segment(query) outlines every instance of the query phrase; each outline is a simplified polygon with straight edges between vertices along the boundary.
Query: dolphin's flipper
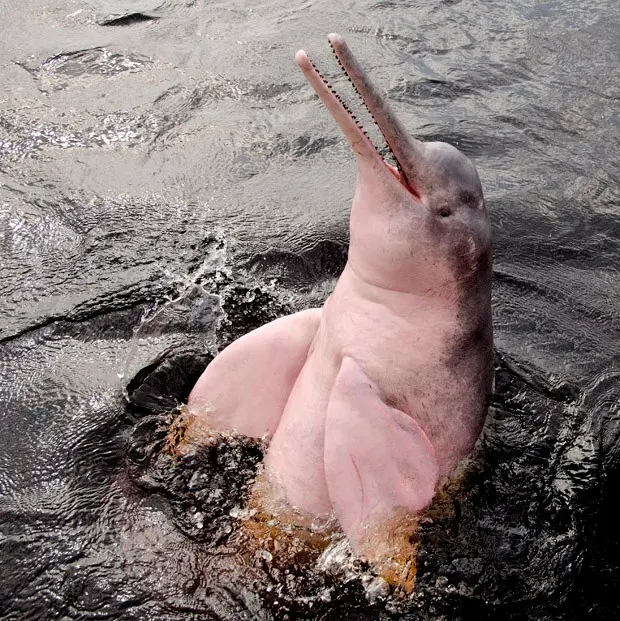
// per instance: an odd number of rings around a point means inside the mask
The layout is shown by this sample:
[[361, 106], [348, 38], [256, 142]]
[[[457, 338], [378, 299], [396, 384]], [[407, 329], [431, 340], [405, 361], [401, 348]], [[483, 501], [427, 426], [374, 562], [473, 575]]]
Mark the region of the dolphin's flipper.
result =
[[400, 538], [404, 519], [424, 509], [431, 501], [435, 493], [439, 474], [439, 468], [433, 447], [419, 424], [405, 413], [386, 404], [375, 386], [355, 360], [344, 357], [327, 408], [325, 435], [325, 474], [330, 497], [337, 519], [357, 552], [384, 567], [387, 561], [407, 560], [415, 575], [415, 546], [411, 543], [409, 535]]
[[234, 431], [247, 436], [260, 438], [275, 431], [294, 383], [307, 357], [308, 351], [317, 330], [322, 309], [311, 309], [277, 319], [241, 337], [218, 354], [205, 370], [193, 388], [188, 401], [188, 409], [200, 418], [204, 418], [213, 429], [221, 431]]

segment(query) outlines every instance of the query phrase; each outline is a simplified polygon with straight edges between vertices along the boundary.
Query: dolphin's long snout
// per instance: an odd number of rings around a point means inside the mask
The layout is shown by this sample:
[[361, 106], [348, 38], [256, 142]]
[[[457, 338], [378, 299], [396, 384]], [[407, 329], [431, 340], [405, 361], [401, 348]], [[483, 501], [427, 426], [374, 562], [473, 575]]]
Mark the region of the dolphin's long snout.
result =
[[[327, 38], [342, 69], [353, 85], [385, 139], [397, 163], [397, 169], [385, 163], [398, 179], [417, 199], [421, 198], [423, 184], [419, 173], [424, 167], [424, 143], [411, 137], [359, 64], [341, 35], [332, 32]], [[330, 112], [349, 141], [356, 155], [361, 156], [381, 157], [368, 137], [348, 109], [309, 59], [305, 51], [301, 50], [296, 54], [295, 60], [313, 88]]]
[[304, 50], [299, 50], [295, 57], [295, 61], [304, 74], [306, 78], [341, 129], [355, 153], [361, 156], [374, 156], [376, 151], [374, 146], [362, 130], [344, 104], [331, 88], [312, 62]]
[[342, 36], [336, 33], [332, 33], [328, 37], [329, 42], [343, 69], [351, 80], [357, 92], [364, 102], [385, 139], [395, 158], [402, 181], [417, 196], [421, 195], [417, 166], [413, 170], [412, 163], [422, 164], [424, 157], [424, 143], [412, 137], [391, 109], [387, 101], [383, 98], [353, 54]]

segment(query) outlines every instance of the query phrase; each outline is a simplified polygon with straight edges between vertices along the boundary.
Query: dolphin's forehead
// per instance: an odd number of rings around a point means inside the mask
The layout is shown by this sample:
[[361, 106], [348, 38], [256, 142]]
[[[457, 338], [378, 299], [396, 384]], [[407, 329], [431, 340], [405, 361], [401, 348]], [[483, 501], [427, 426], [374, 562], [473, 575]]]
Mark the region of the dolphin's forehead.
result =
[[428, 169], [434, 178], [443, 182], [444, 189], [450, 188], [454, 191], [471, 193], [477, 199], [482, 199], [482, 189], [477, 171], [472, 161], [464, 154], [454, 146], [443, 142], [427, 142], [425, 146], [425, 153], [428, 164]]

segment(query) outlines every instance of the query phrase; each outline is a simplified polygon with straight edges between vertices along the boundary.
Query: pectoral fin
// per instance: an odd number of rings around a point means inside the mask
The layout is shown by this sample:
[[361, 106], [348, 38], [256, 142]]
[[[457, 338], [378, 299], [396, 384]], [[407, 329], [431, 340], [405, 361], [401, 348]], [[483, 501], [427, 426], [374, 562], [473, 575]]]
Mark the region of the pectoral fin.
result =
[[435, 493], [439, 471], [434, 449], [423, 430], [415, 420], [403, 412], [388, 405], [383, 401], [377, 388], [354, 359], [344, 357], [330, 399], [327, 411], [325, 437], [325, 473], [329, 495], [336, 515], [343, 530], [350, 540], [355, 551], [380, 567], [381, 573], [399, 574], [399, 563], [403, 564], [402, 570], [409, 576], [403, 582], [411, 581], [411, 570], [415, 576], [415, 553], [417, 547], [405, 531], [412, 518], [430, 503]]
[[211, 427], [220, 431], [233, 431], [252, 437], [261, 437], [266, 434], [274, 434], [294, 383], [305, 361], [320, 320], [321, 309], [311, 309], [280, 318], [243, 336], [219, 353], [202, 374], [189, 396], [188, 407], [193, 414], [205, 418]]

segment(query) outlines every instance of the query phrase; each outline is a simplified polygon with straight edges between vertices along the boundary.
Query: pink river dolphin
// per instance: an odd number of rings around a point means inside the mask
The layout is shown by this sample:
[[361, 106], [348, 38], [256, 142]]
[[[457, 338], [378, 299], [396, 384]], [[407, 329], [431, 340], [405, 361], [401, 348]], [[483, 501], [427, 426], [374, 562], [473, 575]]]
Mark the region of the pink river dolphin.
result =
[[297, 64], [350, 143], [359, 169], [350, 218], [350, 245], [346, 265], [325, 305], [282, 317], [238, 339], [216, 356], [196, 383], [189, 397], [188, 410], [211, 429], [270, 439], [264, 462], [261, 504], [268, 513], [301, 524], [333, 523], [349, 538], [353, 551], [381, 568], [402, 553], [392, 548], [401, 518], [420, 514], [431, 502], [438, 489], [472, 449], [483, 427], [493, 383], [491, 300], [491, 229], [475, 164], [454, 147], [442, 142], [423, 142], [411, 137], [369, 80], [340, 35], [328, 36], [336, 57], [380, 129], [398, 165], [388, 165], [303, 50], [296, 53]]

